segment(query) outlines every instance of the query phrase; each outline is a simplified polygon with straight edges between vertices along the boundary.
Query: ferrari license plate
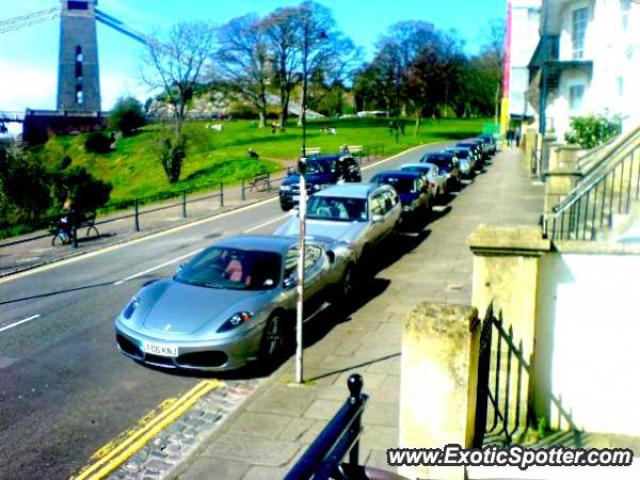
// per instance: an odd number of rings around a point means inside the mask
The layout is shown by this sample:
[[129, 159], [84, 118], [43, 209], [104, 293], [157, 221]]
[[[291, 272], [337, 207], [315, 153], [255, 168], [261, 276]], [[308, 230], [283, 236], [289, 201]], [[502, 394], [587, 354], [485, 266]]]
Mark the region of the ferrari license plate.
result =
[[178, 347], [174, 345], [169, 345], [152, 343], [148, 342], [143, 342], [142, 346], [142, 350], [146, 353], [152, 354], [165, 357], [178, 357]]

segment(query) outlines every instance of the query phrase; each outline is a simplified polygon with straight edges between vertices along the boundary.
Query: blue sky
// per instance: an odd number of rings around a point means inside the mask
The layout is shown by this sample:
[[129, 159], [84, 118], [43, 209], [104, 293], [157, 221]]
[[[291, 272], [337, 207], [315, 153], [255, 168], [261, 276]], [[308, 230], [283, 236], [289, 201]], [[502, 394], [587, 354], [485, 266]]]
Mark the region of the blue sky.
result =
[[[487, 24], [492, 18], [505, 18], [506, 0], [319, 0], [331, 9], [340, 28], [371, 56], [376, 38], [390, 25], [398, 21], [411, 19], [429, 21], [443, 29], [456, 29], [467, 44], [467, 50], [473, 54], [484, 38]], [[55, 108], [55, 99], [59, 34], [59, 19], [37, 24], [18, 31], [0, 34], [0, 110], [22, 110], [27, 107], [50, 109]], [[160, 33], [176, 21], [208, 19], [220, 25], [234, 17], [251, 12], [265, 14], [280, 6], [293, 5], [298, 1], [267, 0], [99, 0], [99, 8], [144, 32]], [[134, 41], [99, 23], [98, 33], [103, 109], [109, 109], [119, 96], [132, 94], [144, 100], [149, 93], [138, 80], [142, 47]], [[58, 0], [2, 0], [1, 20], [58, 5]]]

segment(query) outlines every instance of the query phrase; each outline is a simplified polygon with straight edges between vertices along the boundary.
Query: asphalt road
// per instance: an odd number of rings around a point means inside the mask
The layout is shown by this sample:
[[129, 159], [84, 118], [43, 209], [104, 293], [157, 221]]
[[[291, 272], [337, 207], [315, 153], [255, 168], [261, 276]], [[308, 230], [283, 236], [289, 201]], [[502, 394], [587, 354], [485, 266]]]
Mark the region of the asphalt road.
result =
[[[270, 233], [287, 218], [276, 199], [174, 231], [56, 266], [0, 283], [0, 479], [67, 478], [88, 460], [91, 454], [167, 398], [181, 395], [201, 379], [196, 376], [147, 368], [130, 361], [117, 351], [113, 333], [113, 320], [130, 297], [149, 279], [170, 276], [185, 257], [208, 245], [217, 237], [243, 233]], [[418, 158], [423, 152], [437, 147], [423, 147], [372, 167], [362, 171], [365, 182], [374, 173]]]

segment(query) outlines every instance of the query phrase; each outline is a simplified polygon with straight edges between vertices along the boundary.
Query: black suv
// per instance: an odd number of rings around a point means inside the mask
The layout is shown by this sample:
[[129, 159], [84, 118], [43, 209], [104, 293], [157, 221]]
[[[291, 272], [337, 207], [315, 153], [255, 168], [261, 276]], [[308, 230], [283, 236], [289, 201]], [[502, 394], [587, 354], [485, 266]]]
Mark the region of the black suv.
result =
[[[361, 172], [358, 162], [350, 155], [335, 154], [335, 155], [316, 156], [309, 158], [306, 162], [306, 168], [305, 175], [307, 194], [310, 195], [329, 186], [341, 182], [361, 182]], [[294, 207], [299, 202], [299, 185], [300, 177], [298, 172], [291, 172], [283, 181], [280, 187], [279, 194], [281, 208], [286, 211]]]

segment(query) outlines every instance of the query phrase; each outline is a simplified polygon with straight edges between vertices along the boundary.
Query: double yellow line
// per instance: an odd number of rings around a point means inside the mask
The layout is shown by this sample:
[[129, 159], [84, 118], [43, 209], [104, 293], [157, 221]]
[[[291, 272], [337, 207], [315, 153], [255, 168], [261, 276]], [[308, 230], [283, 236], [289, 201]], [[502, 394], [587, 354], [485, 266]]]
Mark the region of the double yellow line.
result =
[[156, 435], [183, 414], [202, 397], [211, 391], [224, 385], [224, 383], [217, 380], [206, 380], [199, 383], [179, 398], [170, 398], [164, 401], [157, 407], [142, 418], [135, 426], [128, 429], [94, 453], [89, 464], [80, 469], [78, 473], [70, 478], [70, 480], [92, 480], [103, 479], [125, 462], [132, 455], [140, 449]]

